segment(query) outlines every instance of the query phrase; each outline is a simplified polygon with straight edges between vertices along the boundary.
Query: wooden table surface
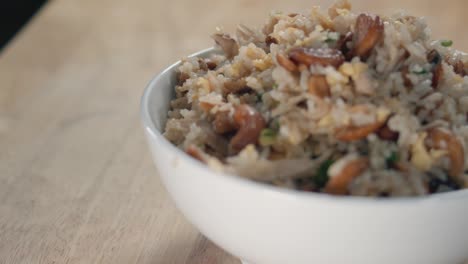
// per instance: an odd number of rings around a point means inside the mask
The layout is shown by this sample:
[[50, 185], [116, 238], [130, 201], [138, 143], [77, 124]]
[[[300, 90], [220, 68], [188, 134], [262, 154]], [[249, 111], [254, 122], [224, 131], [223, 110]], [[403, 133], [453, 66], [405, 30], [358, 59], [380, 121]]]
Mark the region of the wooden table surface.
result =
[[[183, 56], [211, 45], [210, 35], [218, 25], [232, 31], [239, 22], [255, 26], [265, 20], [270, 10], [298, 11], [307, 10], [315, 3], [327, 6], [330, 1], [239, 0], [235, 1], [201, 0], [196, 1], [120, 0], [57, 0], [50, 2], [0, 55], [0, 263], [137, 263], [188, 264], [239, 263], [237, 259], [226, 253], [200, 235], [177, 211], [161, 184], [144, 140], [138, 113], [139, 100], [145, 85], [151, 77], [167, 65]], [[426, 16], [436, 37], [454, 39], [456, 47], [468, 50], [468, 35], [466, 31], [468, 1], [462, 0], [399, 0], [389, 1], [355, 0], [355, 10], [390, 14], [396, 5], [415, 14]]]

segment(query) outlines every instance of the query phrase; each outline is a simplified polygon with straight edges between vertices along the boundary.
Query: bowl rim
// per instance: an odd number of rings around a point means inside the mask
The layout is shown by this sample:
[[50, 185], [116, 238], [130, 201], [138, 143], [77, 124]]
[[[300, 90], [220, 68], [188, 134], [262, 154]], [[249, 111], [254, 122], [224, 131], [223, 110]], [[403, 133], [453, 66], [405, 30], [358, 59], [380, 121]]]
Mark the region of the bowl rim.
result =
[[[356, 205], [371, 205], [375, 204], [384, 205], [409, 205], [425, 203], [442, 202], [453, 200], [468, 200], [468, 189], [464, 189], [443, 193], [434, 194], [422, 196], [382, 198], [359, 196], [340, 196], [321, 193], [299, 191], [266, 184], [247, 179], [237, 175], [224, 172], [217, 172], [189, 156], [166, 139], [153, 123], [152, 114], [149, 107], [150, 96], [160, 80], [169, 73], [175, 70], [180, 65], [181, 60], [178, 61], [165, 68], [158, 74], [152, 78], [146, 86], [140, 102], [140, 116], [143, 127], [156, 140], [166, 149], [176, 154], [181, 161], [189, 164], [207, 172], [206, 175], [221, 177], [230, 184], [234, 184], [238, 185], [242, 188], [249, 188], [261, 192], [267, 192], [293, 199], [319, 200], [328, 202], [341, 203], [345, 204], [350, 203]], [[186, 57], [188, 58], [202, 56], [206, 56], [218, 52], [218, 50], [212, 47], [194, 53]]]

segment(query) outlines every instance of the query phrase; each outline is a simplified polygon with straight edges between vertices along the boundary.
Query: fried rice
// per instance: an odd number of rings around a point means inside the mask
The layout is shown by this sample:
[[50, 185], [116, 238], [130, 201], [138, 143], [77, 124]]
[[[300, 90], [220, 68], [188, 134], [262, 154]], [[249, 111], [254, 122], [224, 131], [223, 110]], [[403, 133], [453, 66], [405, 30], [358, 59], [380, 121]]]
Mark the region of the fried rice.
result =
[[178, 81], [164, 133], [166, 138], [195, 158], [207, 164], [210, 168], [265, 183], [305, 191], [344, 195], [371, 196], [417, 196], [468, 188], [468, 97], [467, 54], [454, 49], [450, 40], [433, 40], [424, 19], [401, 13], [388, 17], [369, 14], [354, 14], [348, 1], [338, 1], [324, 13], [316, 6], [307, 14], [289, 14], [272, 11], [263, 27], [257, 29], [240, 24], [234, 37], [224, 32], [216, 32], [212, 37], [220, 51], [206, 58], [199, 57], [185, 58], [178, 70]]

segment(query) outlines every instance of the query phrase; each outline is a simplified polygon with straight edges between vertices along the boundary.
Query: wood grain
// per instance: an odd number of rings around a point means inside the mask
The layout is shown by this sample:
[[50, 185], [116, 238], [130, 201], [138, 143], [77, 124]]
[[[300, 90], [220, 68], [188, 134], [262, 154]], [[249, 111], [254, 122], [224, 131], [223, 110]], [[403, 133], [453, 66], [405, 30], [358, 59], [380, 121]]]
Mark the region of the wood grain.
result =
[[[14, 41], [0, 54], [0, 263], [186, 263], [190, 264], [239, 263], [237, 259], [221, 250], [201, 236], [178, 212], [159, 181], [144, 140], [138, 114], [139, 99], [148, 80], [167, 65], [183, 56], [211, 45], [209, 35], [218, 25], [232, 31], [239, 22], [255, 26], [264, 21], [269, 10], [301, 11], [310, 9], [311, 1], [248, 0], [230, 1], [202, 0], [197, 1], [113, 0], [52, 0]], [[463, 13], [468, 7], [468, 2], [463, 0], [441, 1], [405, 0], [384, 1], [354, 0], [355, 9], [390, 14], [393, 6], [399, 6], [416, 15], [426, 15], [436, 37], [454, 39], [456, 47], [468, 49], [468, 35], [461, 34], [468, 19]], [[315, 1], [326, 7], [330, 1]]]

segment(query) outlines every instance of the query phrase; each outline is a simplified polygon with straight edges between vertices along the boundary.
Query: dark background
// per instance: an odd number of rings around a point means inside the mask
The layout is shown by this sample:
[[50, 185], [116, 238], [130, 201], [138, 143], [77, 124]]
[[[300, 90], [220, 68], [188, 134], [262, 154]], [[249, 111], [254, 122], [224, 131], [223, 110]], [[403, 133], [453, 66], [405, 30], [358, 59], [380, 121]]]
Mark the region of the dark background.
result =
[[14, 36], [30, 19], [44, 4], [47, 0], [5, 0], [0, 2], [0, 52], [6, 45]]

